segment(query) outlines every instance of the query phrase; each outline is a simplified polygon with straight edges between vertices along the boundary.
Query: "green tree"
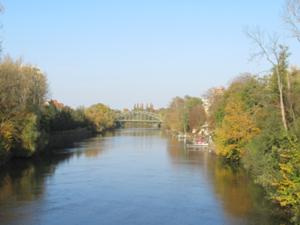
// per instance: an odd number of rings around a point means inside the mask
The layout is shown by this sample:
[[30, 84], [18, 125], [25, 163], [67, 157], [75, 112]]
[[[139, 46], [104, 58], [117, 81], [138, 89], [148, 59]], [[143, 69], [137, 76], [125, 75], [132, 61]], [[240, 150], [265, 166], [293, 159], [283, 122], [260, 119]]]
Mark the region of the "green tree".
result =
[[93, 124], [95, 129], [97, 132], [101, 132], [105, 130], [105, 129], [109, 129], [114, 127], [116, 123], [116, 117], [114, 111], [104, 104], [99, 103], [94, 105], [93, 105], [85, 110], [85, 113], [87, 117], [92, 123]]
[[0, 65], [0, 134], [1, 138], [0, 145], [0, 155], [4, 156], [13, 155], [27, 156], [34, 153], [37, 147], [37, 141], [40, 134], [38, 131], [40, 114], [47, 95], [47, 79], [38, 68], [29, 65], [25, 65], [20, 61], [14, 61], [7, 56]]
[[206, 119], [206, 114], [204, 109], [202, 99], [195, 97], [186, 96], [183, 98], [177, 97], [173, 99], [168, 108], [165, 110], [164, 115], [165, 124], [166, 128], [171, 130], [175, 132], [188, 132], [194, 129], [198, 129], [205, 123]]

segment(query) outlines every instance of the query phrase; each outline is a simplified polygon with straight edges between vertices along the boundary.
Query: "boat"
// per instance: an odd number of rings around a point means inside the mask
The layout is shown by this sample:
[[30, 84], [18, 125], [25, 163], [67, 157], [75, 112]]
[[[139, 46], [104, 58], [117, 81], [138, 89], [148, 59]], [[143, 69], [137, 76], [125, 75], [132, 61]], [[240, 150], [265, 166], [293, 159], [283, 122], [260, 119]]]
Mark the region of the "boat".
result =
[[189, 148], [197, 148], [208, 147], [209, 145], [209, 143], [204, 140], [206, 139], [202, 138], [198, 138], [200, 139], [197, 139], [190, 143], [187, 143], [186, 147], [187, 146]]
[[186, 145], [188, 148], [198, 148], [207, 147], [210, 145], [207, 143], [190, 143]]

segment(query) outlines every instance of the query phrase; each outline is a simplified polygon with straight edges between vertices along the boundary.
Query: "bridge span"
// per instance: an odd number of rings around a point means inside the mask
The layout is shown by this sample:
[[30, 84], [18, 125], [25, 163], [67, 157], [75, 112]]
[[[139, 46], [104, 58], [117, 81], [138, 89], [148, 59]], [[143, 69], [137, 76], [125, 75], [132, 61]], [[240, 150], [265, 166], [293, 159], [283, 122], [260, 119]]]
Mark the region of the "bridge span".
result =
[[134, 110], [132, 111], [128, 111], [119, 113], [117, 117], [117, 121], [120, 123], [124, 123], [128, 122], [133, 123], [146, 123], [159, 124], [159, 125], [164, 122], [163, 121], [159, 114], [153, 112], [138, 110]]

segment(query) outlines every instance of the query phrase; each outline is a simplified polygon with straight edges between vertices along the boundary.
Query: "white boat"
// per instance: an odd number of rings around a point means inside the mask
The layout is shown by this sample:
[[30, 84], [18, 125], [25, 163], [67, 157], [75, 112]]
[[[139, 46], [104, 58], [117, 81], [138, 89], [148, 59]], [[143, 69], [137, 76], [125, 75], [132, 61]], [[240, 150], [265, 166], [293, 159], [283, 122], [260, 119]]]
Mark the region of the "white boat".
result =
[[196, 148], [207, 147], [210, 145], [207, 143], [190, 143], [192, 144], [187, 144], [187, 147], [190, 148]]
[[200, 148], [209, 146], [209, 143], [204, 139], [206, 138], [196, 138], [191, 142], [187, 143], [187, 147], [190, 148]]

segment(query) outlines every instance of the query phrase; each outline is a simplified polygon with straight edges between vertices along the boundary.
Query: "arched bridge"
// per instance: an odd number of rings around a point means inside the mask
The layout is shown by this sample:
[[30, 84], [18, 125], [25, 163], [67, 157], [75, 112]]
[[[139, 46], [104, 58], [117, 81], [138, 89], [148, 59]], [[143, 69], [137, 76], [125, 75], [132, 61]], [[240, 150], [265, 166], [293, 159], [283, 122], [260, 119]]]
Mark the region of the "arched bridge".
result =
[[153, 123], [160, 124], [163, 122], [159, 114], [153, 113], [154, 112], [142, 111], [126, 111], [128, 112], [123, 112], [118, 115], [117, 117], [117, 121], [122, 123], [123, 122], [128, 122], [145, 123]]

